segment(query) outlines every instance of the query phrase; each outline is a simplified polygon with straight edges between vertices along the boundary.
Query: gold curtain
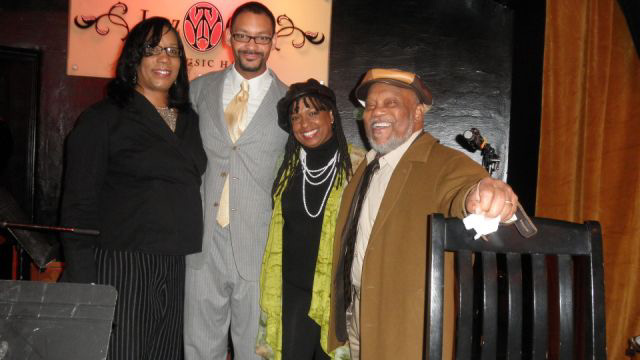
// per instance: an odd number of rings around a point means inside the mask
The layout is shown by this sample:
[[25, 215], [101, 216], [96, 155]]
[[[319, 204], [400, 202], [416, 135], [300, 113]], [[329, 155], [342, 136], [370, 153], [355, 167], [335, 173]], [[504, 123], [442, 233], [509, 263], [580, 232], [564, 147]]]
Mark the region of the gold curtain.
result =
[[608, 358], [623, 359], [629, 337], [640, 334], [640, 61], [635, 51], [625, 18], [616, 0], [547, 0], [540, 150], [536, 215], [577, 222], [596, 220], [601, 223], [603, 232]]

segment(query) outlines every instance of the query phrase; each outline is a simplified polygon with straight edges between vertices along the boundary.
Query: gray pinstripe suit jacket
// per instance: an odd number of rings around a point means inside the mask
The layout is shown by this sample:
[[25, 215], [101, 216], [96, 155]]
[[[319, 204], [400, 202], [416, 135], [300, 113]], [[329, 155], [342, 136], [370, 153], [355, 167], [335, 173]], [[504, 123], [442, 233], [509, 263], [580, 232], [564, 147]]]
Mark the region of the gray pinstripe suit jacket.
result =
[[269, 70], [273, 79], [271, 85], [248, 126], [234, 145], [231, 140], [224, 119], [222, 97], [225, 76], [231, 68], [221, 71], [210, 73], [192, 81], [190, 87], [190, 95], [193, 105], [200, 117], [200, 130], [208, 161], [207, 170], [203, 178], [202, 190], [204, 211], [204, 235], [201, 253], [192, 254], [187, 257], [187, 265], [195, 269], [203, 268], [203, 254], [210, 250], [213, 239], [213, 228], [215, 224], [219, 201], [224, 184], [225, 176], [229, 173], [230, 189], [230, 231], [235, 263], [241, 277], [246, 280], [257, 281], [260, 275], [260, 269], [272, 210], [270, 193], [276, 171], [277, 161], [281, 157], [288, 134], [281, 130], [277, 124], [276, 103], [286, 93], [287, 87]]

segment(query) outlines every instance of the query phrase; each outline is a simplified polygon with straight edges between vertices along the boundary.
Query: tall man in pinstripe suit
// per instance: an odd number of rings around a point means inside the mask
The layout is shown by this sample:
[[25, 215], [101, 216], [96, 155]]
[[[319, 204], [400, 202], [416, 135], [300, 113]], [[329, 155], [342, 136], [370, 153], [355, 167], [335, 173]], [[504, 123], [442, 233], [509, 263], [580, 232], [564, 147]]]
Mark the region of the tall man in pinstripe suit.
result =
[[[286, 87], [266, 65], [271, 50], [275, 45], [275, 18], [266, 7], [258, 3], [246, 3], [235, 10], [225, 32], [225, 38], [234, 53], [234, 65], [224, 71], [208, 74], [193, 81], [191, 85], [191, 99], [200, 117], [201, 134], [208, 159], [208, 169], [204, 176], [202, 189], [204, 206], [205, 224], [202, 252], [187, 258], [185, 313], [185, 352], [187, 360], [204, 359], [226, 359], [228, 334], [231, 334], [236, 359], [258, 359], [254, 352], [259, 318], [259, 279], [261, 262], [266, 240], [271, 210], [270, 190], [274, 179], [277, 159], [281, 156], [288, 135], [277, 126], [276, 102], [286, 93]], [[244, 113], [237, 122], [230, 120], [229, 113], [239, 99], [244, 99]]]

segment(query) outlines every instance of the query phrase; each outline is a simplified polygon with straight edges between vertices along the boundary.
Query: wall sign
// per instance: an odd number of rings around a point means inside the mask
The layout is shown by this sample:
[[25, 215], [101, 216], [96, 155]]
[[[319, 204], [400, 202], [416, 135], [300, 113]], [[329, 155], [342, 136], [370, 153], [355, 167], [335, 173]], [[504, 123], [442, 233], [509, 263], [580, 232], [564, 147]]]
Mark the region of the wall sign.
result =
[[[246, 0], [210, 0], [206, 1], [184, 0], [133, 0], [119, 2], [112, 0], [70, 0], [67, 74], [74, 76], [113, 77], [117, 58], [128, 33], [137, 23], [148, 17], [161, 16], [168, 18], [177, 30], [184, 44], [188, 61], [190, 79], [212, 71], [218, 71], [232, 64], [233, 59], [230, 47], [224, 42], [224, 30], [233, 11]], [[271, 52], [268, 64], [284, 82], [289, 83], [306, 80], [312, 77], [327, 83], [332, 0], [262, 0], [264, 4], [271, 10], [276, 18], [277, 49]]]

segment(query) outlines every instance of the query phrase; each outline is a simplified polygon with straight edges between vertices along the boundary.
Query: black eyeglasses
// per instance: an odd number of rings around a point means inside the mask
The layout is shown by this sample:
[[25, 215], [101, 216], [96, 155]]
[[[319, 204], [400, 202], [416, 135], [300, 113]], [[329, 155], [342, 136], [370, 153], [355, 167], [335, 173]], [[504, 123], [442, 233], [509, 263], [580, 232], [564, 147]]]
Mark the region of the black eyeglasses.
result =
[[177, 47], [163, 47], [159, 45], [155, 46], [147, 45], [143, 49], [143, 55], [146, 57], [158, 55], [163, 51], [170, 57], [178, 57], [182, 55], [182, 50]]
[[263, 35], [253, 36], [241, 33], [234, 33], [230, 36], [236, 41], [244, 43], [248, 43], [249, 42], [253, 39], [255, 43], [261, 45], [265, 45], [271, 43], [272, 39], [272, 37]]

